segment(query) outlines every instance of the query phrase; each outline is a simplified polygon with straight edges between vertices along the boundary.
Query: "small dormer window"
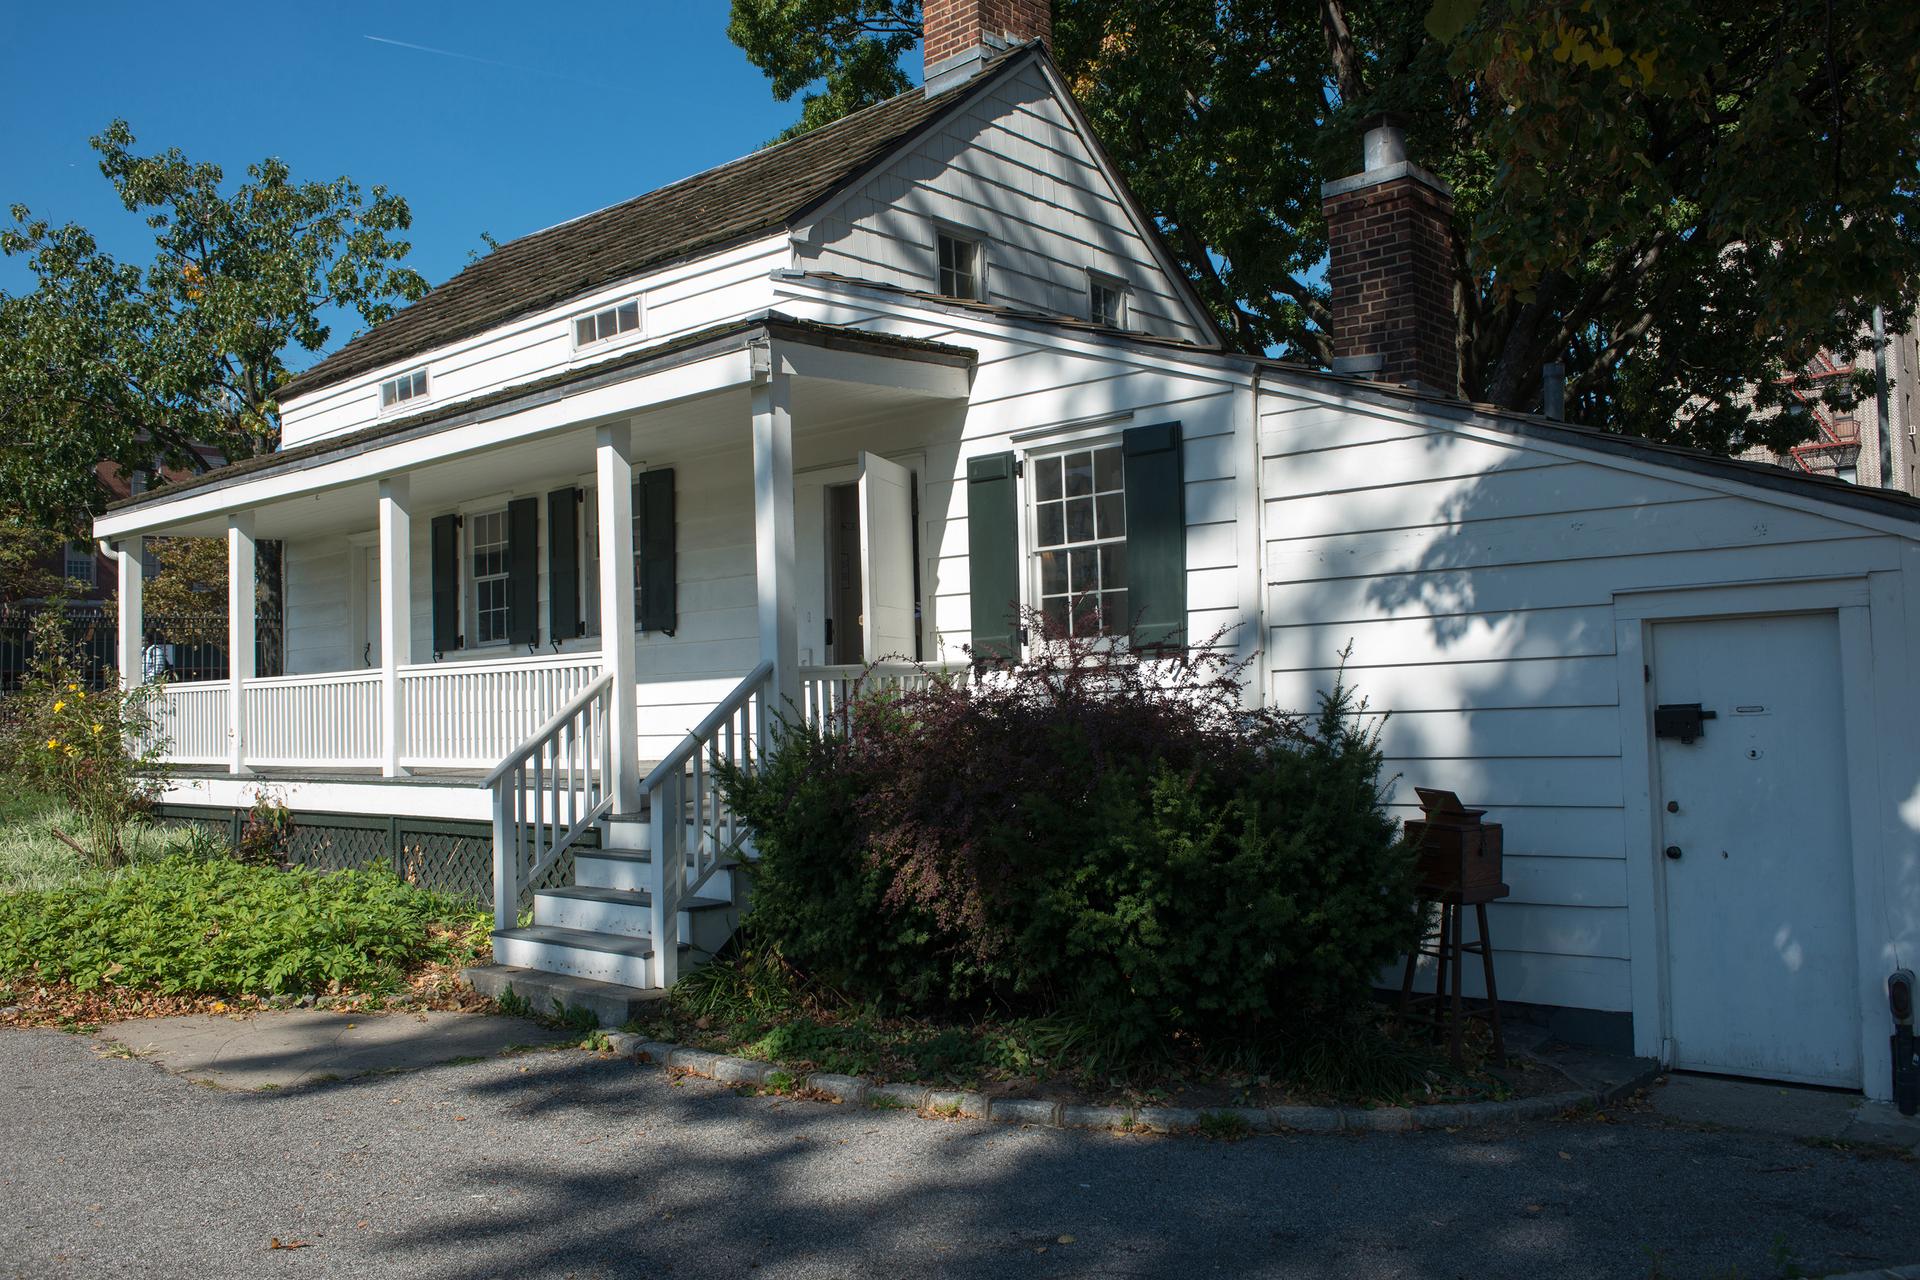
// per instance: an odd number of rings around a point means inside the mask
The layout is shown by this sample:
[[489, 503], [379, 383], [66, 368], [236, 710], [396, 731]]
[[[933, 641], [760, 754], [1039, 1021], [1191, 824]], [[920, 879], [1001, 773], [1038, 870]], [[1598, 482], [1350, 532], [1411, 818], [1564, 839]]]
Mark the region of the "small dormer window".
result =
[[1088, 273], [1088, 315], [1093, 324], [1109, 328], [1119, 329], [1125, 327], [1124, 305], [1125, 301], [1125, 287], [1118, 279], [1093, 272]]
[[426, 398], [428, 383], [426, 370], [422, 368], [401, 375], [383, 382], [380, 387], [380, 402], [382, 410], [389, 409], [412, 400]]
[[574, 319], [574, 338], [576, 348], [582, 348], [611, 339], [622, 334], [639, 331], [640, 325], [639, 300], [635, 299]]
[[937, 232], [938, 256], [938, 293], [950, 297], [979, 300], [984, 298], [981, 247], [979, 241], [955, 232], [942, 229]]

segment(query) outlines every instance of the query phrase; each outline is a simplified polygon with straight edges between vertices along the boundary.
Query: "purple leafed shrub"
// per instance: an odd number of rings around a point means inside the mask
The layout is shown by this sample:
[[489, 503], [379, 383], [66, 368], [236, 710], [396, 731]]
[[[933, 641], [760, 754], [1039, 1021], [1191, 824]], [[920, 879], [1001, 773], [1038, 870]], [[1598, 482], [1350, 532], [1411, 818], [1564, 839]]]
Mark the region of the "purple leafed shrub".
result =
[[1378, 721], [1341, 685], [1309, 716], [1246, 707], [1239, 664], [1212, 644], [1142, 662], [1104, 641], [1050, 639], [1046, 661], [979, 671], [971, 682], [855, 699], [846, 717], [825, 726], [790, 723], [762, 774], [723, 779], [757, 837], [752, 935], [806, 973], [854, 996], [920, 1012], [998, 1012], [1061, 1017], [1120, 1059], [1170, 1035], [1222, 1046], [1292, 1035], [1311, 1022], [1365, 1007], [1374, 975], [1407, 947], [1415, 931], [1409, 855], [1379, 801]]

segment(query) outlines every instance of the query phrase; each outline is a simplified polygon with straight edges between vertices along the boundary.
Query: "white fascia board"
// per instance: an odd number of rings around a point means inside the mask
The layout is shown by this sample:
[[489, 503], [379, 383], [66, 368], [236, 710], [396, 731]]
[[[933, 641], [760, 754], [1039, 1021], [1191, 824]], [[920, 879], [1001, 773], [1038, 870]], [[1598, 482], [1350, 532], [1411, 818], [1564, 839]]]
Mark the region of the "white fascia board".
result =
[[475, 411], [473, 419], [390, 444], [371, 443], [363, 450], [335, 460], [320, 459], [302, 467], [185, 494], [175, 502], [157, 501], [122, 512], [110, 512], [95, 521], [95, 537], [109, 539], [178, 525], [204, 517], [397, 474], [550, 433], [640, 413], [749, 384], [752, 376], [750, 351], [744, 346], [657, 371], [571, 393], [561, 388], [534, 404], [511, 402]]
[[[282, 414], [303, 414], [338, 399], [364, 397], [384, 381], [406, 371], [468, 355], [476, 350], [564, 322], [595, 304], [668, 287], [713, 270], [767, 256], [783, 254], [789, 246], [786, 234], [781, 232], [683, 260], [573, 296], [547, 310], [519, 317], [500, 325], [411, 355], [374, 370], [291, 397], [281, 406]], [[649, 340], [673, 336], [669, 334], [648, 334]], [[367, 426], [379, 418], [370, 414]]]
[[967, 399], [970, 387], [970, 368], [842, 350], [806, 343], [788, 343], [775, 340], [771, 346], [775, 371], [800, 377], [871, 386], [947, 399]]
[[1462, 402], [1455, 411], [1420, 403], [1390, 404], [1372, 397], [1343, 394], [1316, 382], [1289, 377], [1285, 372], [1263, 368], [1260, 379], [1263, 390], [1345, 411], [1511, 448], [1522, 448], [1565, 459], [1685, 484], [1727, 496], [1740, 497], [1806, 513], [1909, 540], [1920, 540], [1920, 523], [1882, 515], [1841, 503], [1675, 464], [1631, 456], [1605, 448], [1504, 429], [1487, 420], [1486, 411]]
[[[802, 275], [783, 275], [775, 278], [775, 298], [845, 307], [854, 298], [862, 311], [918, 326], [924, 330], [961, 335], [979, 335], [1010, 344], [1047, 347], [1073, 355], [1162, 370], [1242, 388], [1251, 387], [1253, 364], [1246, 358], [1195, 348], [1176, 348], [1154, 343], [1133, 343], [1120, 334], [1109, 338], [1078, 334], [1043, 320], [1001, 316], [962, 306], [949, 306], [908, 296], [890, 288]], [[912, 336], [929, 337], [923, 331]]]

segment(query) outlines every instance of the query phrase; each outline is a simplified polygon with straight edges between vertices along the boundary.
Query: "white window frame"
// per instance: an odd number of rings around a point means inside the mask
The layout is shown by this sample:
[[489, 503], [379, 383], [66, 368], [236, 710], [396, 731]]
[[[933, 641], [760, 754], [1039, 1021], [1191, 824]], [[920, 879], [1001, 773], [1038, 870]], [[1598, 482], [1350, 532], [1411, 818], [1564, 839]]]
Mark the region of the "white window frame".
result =
[[[426, 366], [421, 366], [381, 380], [377, 390], [377, 398], [380, 414], [406, 412], [430, 399], [432, 392], [432, 383]], [[399, 397], [397, 389], [402, 382], [412, 385], [417, 381], [418, 389], [409, 391], [405, 397]], [[396, 398], [390, 403], [386, 397], [389, 387], [396, 388]]]
[[[934, 234], [934, 292], [941, 296], [974, 301], [986, 301], [988, 297], [988, 240], [981, 233], [949, 223], [935, 222], [933, 226]], [[942, 259], [943, 242], [949, 240], [969, 246], [972, 252], [972, 272], [974, 292], [967, 294], [952, 292], [945, 287], [947, 269]]]
[[91, 543], [74, 540], [66, 543], [63, 552], [63, 577], [93, 587], [98, 585], [98, 570], [97, 555]]
[[1093, 269], [1087, 269], [1087, 294], [1088, 316], [1091, 323], [1102, 324], [1094, 304], [1097, 290], [1109, 291], [1114, 297], [1113, 317], [1104, 324], [1115, 329], [1126, 329], [1129, 325], [1129, 290], [1124, 279]]
[[[646, 311], [643, 294], [634, 295], [580, 311], [568, 317], [568, 334], [574, 352], [596, 352], [644, 338], [646, 330]], [[618, 313], [630, 307], [634, 310], [633, 328], [620, 330], [617, 324]], [[617, 318], [614, 332], [602, 335], [598, 333], [598, 323], [601, 317], [611, 314]], [[596, 327], [596, 336], [582, 341], [579, 332], [580, 323], [592, 320]]]
[[[1095, 499], [1095, 535], [1092, 540], [1042, 546], [1040, 534], [1040, 506], [1057, 500], [1041, 498], [1040, 469], [1045, 462], [1073, 453], [1096, 453], [1109, 448], [1119, 453], [1123, 437], [1113, 431], [1096, 434], [1081, 432], [1031, 447], [1021, 454], [1020, 481], [1017, 492], [1022, 507], [1021, 524], [1022, 583], [1025, 603], [1030, 608], [1043, 613], [1048, 595], [1043, 589], [1041, 558], [1047, 551], [1069, 551], [1077, 547], [1126, 546], [1125, 473], [1124, 454], [1120, 458], [1120, 481], [1118, 489], [1099, 490], [1096, 463], [1094, 489], [1088, 496]], [[1118, 494], [1121, 508], [1121, 531], [1116, 535], [1101, 537], [1098, 526], [1098, 496]], [[1103, 643], [1121, 646], [1128, 642], [1130, 614], [1114, 629], [1103, 616], [1103, 626], [1098, 638]], [[1028, 649], [1041, 642], [1039, 636], [1034, 636]], [[1131, 598], [1131, 583], [1121, 589]]]
[[[460, 545], [461, 551], [460, 575], [468, 642], [466, 647], [472, 649], [507, 647], [510, 641], [506, 631], [511, 622], [510, 614], [504, 618], [500, 637], [482, 641], [480, 629], [480, 583], [500, 581], [510, 597], [511, 545], [507, 502], [499, 501], [462, 512]], [[499, 574], [480, 575], [476, 570], [475, 557], [479, 545], [479, 522], [498, 516], [501, 523], [501, 546], [506, 559], [503, 569]], [[504, 597], [501, 607], [505, 611], [508, 607]]]

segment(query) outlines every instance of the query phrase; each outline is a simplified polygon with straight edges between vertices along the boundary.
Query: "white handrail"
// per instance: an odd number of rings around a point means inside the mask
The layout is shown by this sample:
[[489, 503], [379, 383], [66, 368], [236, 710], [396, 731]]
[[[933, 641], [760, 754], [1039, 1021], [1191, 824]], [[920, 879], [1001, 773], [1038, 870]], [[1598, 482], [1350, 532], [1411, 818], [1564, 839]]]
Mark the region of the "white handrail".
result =
[[762, 661], [644, 778], [640, 790], [649, 812], [649, 914], [654, 953], [653, 977], [658, 987], [671, 987], [677, 977], [679, 904], [719, 870], [723, 857], [744, 847], [745, 828], [719, 789], [717, 775], [723, 765], [749, 772], [757, 771], [769, 747], [771, 661]]
[[611, 759], [611, 721], [612, 674], [601, 674], [487, 775], [486, 784], [493, 792], [495, 928], [510, 929], [517, 923], [520, 895], [612, 807], [615, 796], [607, 772]]

